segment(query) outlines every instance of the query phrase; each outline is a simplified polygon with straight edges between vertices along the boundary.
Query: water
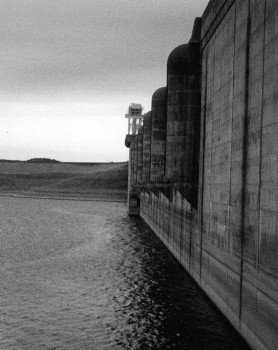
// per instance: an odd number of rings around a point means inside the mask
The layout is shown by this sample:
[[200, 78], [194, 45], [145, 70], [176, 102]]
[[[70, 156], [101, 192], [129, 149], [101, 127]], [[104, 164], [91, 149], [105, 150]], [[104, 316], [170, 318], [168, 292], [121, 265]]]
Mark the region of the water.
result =
[[0, 215], [1, 219], [0, 236], [0, 350], [17, 349], [31, 350], [44, 349], [87, 349], [94, 350], [141, 349], [247, 349], [247, 347], [203, 295], [158, 239], [140, 219], [130, 219], [126, 213], [126, 206], [121, 203], [92, 202], [5, 198], [0, 198]]

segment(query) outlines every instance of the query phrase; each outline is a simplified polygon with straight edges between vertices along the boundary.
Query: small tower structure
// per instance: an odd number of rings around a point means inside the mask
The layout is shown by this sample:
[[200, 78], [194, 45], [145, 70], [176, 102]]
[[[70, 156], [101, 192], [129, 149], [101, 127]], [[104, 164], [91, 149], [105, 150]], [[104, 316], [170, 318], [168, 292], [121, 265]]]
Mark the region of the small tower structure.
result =
[[124, 116], [127, 118], [128, 118], [128, 135], [135, 135], [137, 134], [139, 129], [143, 124], [143, 116], [142, 114], [143, 108], [141, 104], [133, 103], [131, 103], [128, 109], [128, 113]]
[[137, 186], [137, 180], [134, 176], [134, 170], [137, 169], [137, 148], [136, 146], [137, 136], [139, 129], [142, 129], [143, 123], [143, 108], [141, 104], [131, 103], [125, 116], [128, 120], [128, 134], [126, 135], [125, 142], [126, 147], [129, 148], [129, 154], [128, 177], [128, 211], [129, 215], [138, 215], [140, 208], [140, 196], [138, 192]]

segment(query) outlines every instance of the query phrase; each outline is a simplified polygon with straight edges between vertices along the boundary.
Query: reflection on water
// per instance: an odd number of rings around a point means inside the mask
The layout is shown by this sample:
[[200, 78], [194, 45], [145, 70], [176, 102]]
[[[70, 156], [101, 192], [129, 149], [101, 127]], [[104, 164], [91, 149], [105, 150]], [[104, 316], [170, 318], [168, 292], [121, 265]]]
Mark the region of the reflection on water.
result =
[[140, 220], [127, 218], [125, 205], [118, 203], [61, 201], [30, 199], [0, 198], [0, 215], [1, 219], [0, 240], [0, 349], [22, 349], [26, 350], [49, 349], [103, 349], [108, 350], [131, 349], [247, 349], [247, 347], [207, 300], [156, 237]]

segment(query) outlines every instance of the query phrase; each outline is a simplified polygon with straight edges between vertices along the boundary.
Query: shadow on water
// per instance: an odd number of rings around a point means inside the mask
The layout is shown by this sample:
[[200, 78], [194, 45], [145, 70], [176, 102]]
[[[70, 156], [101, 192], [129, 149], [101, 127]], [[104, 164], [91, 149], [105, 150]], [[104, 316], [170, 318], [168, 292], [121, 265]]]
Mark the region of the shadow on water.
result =
[[[208, 299], [196, 284], [156, 236], [141, 219], [125, 218], [119, 225], [129, 226], [129, 235], [121, 238], [117, 243], [122, 242], [128, 247], [128, 255], [122, 256], [121, 262], [117, 267], [120, 278], [118, 286], [113, 297], [113, 301], [116, 306], [117, 327], [110, 325], [112, 331], [116, 332], [116, 342], [124, 349], [202, 349], [214, 349], [237, 350], [250, 349], [244, 341]], [[126, 230], [116, 230], [120, 234]], [[121, 251], [115, 247], [116, 251]]]
[[248, 347], [197, 286], [151, 230], [139, 219], [128, 218], [125, 205], [113, 203], [101, 203], [32, 199], [0, 198], [0, 219], [1, 223], [0, 238], [0, 350], [38, 350], [42, 349], [63, 350], [156, 350], [171, 349], [180, 350], [209, 349], [242, 350]]

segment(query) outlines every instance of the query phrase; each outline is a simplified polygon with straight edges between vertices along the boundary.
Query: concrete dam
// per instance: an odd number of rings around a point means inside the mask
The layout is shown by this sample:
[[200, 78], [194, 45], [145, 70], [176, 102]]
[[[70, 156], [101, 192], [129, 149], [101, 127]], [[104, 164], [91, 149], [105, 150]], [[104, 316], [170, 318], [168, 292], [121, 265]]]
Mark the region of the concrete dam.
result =
[[167, 63], [167, 86], [160, 88], [153, 93], [151, 111], [143, 115], [141, 105], [131, 105], [128, 112], [129, 130], [125, 143], [129, 150], [129, 171], [128, 210], [131, 215], [140, 215], [232, 324], [254, 349], [278, 350], [278, 118], [278, 0], [211, 0], [201, 18], [196, 18], [190, 41], [177, 47], [170, 53]]

